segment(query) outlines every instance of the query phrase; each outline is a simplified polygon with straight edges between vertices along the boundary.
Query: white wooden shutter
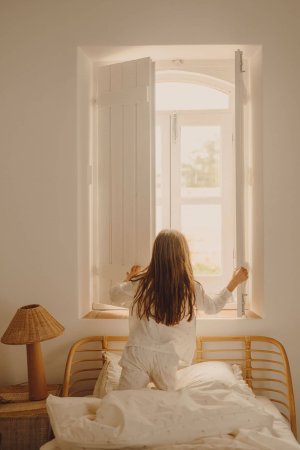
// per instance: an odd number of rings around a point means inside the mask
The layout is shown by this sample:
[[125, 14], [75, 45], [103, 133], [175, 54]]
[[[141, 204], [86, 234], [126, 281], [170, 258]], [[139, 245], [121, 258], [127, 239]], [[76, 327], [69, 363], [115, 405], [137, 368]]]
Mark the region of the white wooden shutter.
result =
[[[236, 266], [239, 267], [245, 264], [245, 163], [244, 140], [244, 98], [245, 94], [244, 89], [242, 52], [238, 49], [235, 53], [235, 160], [236, 182]], [[237, 317], [243, 317], [245, 310], [244, 299], [245, 291], [245, 283], [237, 287]]]
[[98, 229], [99, 243], [96, 275], [98, 279], [98, 284], [97, 302], [102, 303], [109, 303], [109, 288], [114, 283], [123, 280], [131, 265], [136, 264], [143, 266], [149, 264], [154, 227], [154, 188], [152, 179], [154, 174], [153, 162], [154, 154], [152, 149], [153, 141], [153, 64], [149, 58], [111, 65], [100, 68], [98, 74], [98, 103], [99, 107], [98, 120], [98, 184]]

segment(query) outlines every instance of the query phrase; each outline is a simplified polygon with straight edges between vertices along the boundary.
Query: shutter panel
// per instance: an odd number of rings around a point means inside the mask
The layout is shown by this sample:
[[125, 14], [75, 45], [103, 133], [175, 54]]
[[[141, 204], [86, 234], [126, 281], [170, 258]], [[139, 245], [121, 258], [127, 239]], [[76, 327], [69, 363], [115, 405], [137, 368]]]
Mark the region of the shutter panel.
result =
[[109, 287], [116, 282], [123, 280], [131, 265], [136, 264], [144, 266], [149, 263], [154, 230], [153, 185], [152, 178], [154, 174], [152, 144], [153, 122], [153, 72], [152, 61], [148, 58], [101, 67], [98, 73], [99, 117], [98, 156], [99, 191], [98, 206], [98, 230], [99, 242], [98, 255], [93, 259], [98, 260], [97, 278], [98, 292], [94, 301], [101, 303], [109, 303]]
[[[245, 264], [245, 168], [244, 135], [244, 88], [243, 75], [242, 52], [238, 49], [235, 53], [235, 160], [236, 182], [236, 266], [238, 267]], [[244, 314], [244, 303], [245, 283], [237, 287], [237, 316], [241, 318]]]

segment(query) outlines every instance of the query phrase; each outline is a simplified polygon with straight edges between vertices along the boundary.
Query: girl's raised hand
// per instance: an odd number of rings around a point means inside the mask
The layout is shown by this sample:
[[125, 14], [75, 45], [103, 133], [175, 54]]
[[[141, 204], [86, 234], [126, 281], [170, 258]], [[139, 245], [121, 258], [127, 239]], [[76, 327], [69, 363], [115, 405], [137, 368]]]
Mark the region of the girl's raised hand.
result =
[[241, 268], [237, 268], [234, 272], [233, 277], [235, 280], [237, 284], [237, 285], [247, 280], [248, 278], [248, 270], [244, 267], [239, 267]]
[[126, 276], [125, 281], [130, 281], [132, 277], [133, 277], [138, 274], [141, 270], [141, 266], [137, 265], [133, 265], [130, 270], [129, 272], [126, 272]]
[[244, 267], [239, 267], [241, 268], [237, 268], [234, 272], [232, 278], [227, 286], [227, 289], [231, 292], [240, 284], [244, 282], [248, 279], [248, 270]]

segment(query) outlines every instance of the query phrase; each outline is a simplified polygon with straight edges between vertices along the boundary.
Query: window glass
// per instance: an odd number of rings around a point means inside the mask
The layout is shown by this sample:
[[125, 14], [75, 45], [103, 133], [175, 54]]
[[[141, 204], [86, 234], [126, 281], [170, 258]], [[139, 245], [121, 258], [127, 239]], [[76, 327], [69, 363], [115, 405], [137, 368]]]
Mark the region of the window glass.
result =
[[[186, 236], [189, 242], [194, 273], [196, 275], [221, 275], [221, 268], [222, 244], [221, 240], [222, 232], [222, 222], [220, 200], [221, 190], [220, 147], [220, 140], [221, 130], [219, 126], [180, 126], [180, 147], [181, 187], [180, 212], [181, 230]], [[212, 198], [220, 204], [210, 204]]]
[[221, 206], [208, 204], [189, 205], [181, 204], [181, 230], [188, 240], [190, 250], [193, 269], [195, 275], [222, 275], [221, 265], [222, 246], [221, 237], [222, 222], [221, 213]]
[[181, 230], [188, 240], [194, 274], [195, 278], [205, 285], [207, 292], [216, 292], [224, 287], [233, 270], [234, 238], [234, 226], [235, 210], [233, 197], [234, 191], [232, 133], [232, 111], [229, 107], [229, 95], [217, 89], [194, 83], [188, 83], [184, 82], [161, 82], [156, 84], [156, 229], [157, 233], [163, 228], [171, 228]]
[[181, 129], [181, 197], [212, 197], [219, 196], [221, 187], [220, 148], [220, 138], [221, 130], [219, 126], [182, 126]]

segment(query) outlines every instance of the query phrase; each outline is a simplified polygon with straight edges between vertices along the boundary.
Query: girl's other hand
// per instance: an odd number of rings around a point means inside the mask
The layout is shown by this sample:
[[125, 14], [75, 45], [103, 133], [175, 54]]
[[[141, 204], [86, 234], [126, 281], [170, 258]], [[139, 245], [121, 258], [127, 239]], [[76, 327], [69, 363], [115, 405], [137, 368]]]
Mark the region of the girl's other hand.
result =
[[130, 281], [132, 277], [133, 277], [138, 274], [141, 270], [141, 266], [137, 265], [133, 265], [130, 270], [129, 272], [126, 272], [126, 276], [125, 281]]
[[248, 270], [244, 267], [239, 267], [241, 268], [237, 268], [234, 272], [232, 278], [227, 286], [227, 289], [231, 292], [240, 284], [244, 282], [248, 279]]
[[247, 280], [248, 278], [248, 270], [244, 267], [239, 267], [241, 268], [237, 268], [234, 272], [233, 277], [235, 280], [237, 284], [237, 285]]

